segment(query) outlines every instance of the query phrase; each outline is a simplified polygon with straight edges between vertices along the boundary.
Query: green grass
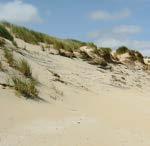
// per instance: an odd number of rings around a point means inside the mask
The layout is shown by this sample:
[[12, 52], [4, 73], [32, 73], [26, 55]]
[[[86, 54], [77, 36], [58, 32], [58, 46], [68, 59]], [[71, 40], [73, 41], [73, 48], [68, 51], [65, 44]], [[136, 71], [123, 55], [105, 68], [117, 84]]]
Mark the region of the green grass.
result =
[[139, 52], [134, 50], [130, 50], [130, 54], [132, 57], [134, 61], [138, 61], [142, 63], [144, 63], [144, 56]]
[[16, 69], [21, 72], [24, 76], [28, 78], [32, 78], [32, 71], [31, 67], [28, 62], [24, 59], [16, 60], [14, 58], [13, 52], [5, 48], [4, 53], [4, 55], [7, 60], [7, 62], [9, 65], [10, 66]]
[[0, 45], [2, 48], [5, 44], [5, 40], [1, 38], [0, 39]]
[[3, 71], [3, 65], [1, 61], [0, 62], [0, 71]]
[[87, 52], [81, 51], [80, 53], [82, 57], [81, 58], [86, 61], [90, 61], [92, 59], [91, 56], [88, 55]]
[[121, 47], [120, 47], [116, 50], [116, 54], [117, 54], [121, 55], [119, 54], [129, 53], [130, 57], [131, 60], [134, 61], [138, 61], [144, 64], [144, 57], [139, 51], [131, 50], [124, 46], [123, 46]]
[[72, 52], [77, 49], [79, 49], [79, 46], [76, 46], [78, 45], [72, 42], [67, 42], [62, 40], [58, 40], [54, 42], [54, 48], [58, 50], [62, 49], [66, 51]]
[[28, 98], [34, 99], [38, 97], [38, 91], [35, 86], [35, 84], [32, 80], [26, 79], [21, 78], [21, 77], [20, 77], [15, 76], [11, 77], [11, 80], [14, 87], [16, 91], [25, 97]]
[[6, 27], [10, 28], [11, 31], [15, 36], [16, 37], [21, 39], [28, 43], [34, 44], [38, 44], [40, 42], [51, 44], [53, 44], [56, 39], [57, 41], [57, 38], [49, 36], [46, 34], [38, 32], [28, 29], [24, 27], [19, 26], [6, 22], [1, 22], [4, 27]]
[[6, 22], [2, 22], [2, 24], [5, 28], [6, 27], [10, 28], [11, 31], [15, 36], [16, 37], [21, 39], [28, 43], [34, 44], [38, 44], [40, 42], [49, 44], [53, 44], [55, 49], [63, 49], [67, 51], [72, 51], [77, 50], [82, 46], [89, 46], [93, 48], [98, 47], [93, 43], [87, 43], [80, 41], [72, 39], [61, 39], [47, 35], [47, 34], [42, 33], [31, 30], [24, 27], [19, 26], [11, 24], [11, 23]]
[[102, 47], [100, 48], [96, 48], [93, 50], [93, 54], [94, 53], [102, 58], [106, 61], [108, 62], [112, 62], [112, 58], [111, 55], [112, 57], [111, 53], [112, 49], [110, 48], [106, 48]]
[[94, 49], [97, 49], [97, 46], [92, 42], [87, 42], [86, 45]]
[[109, 55], [112, 51], [112, 49], [111, 48], [101, 47], [102, 48], [98, 48], [104, 53], [109, 53]]
[[28, 62], [24, 59], [20, 59], [19, 61], [16, 61], [16, 66], [15, 64], [16, 69], [20, 71], [22, 73], [23, 73], [24, 76], [30, 78], [32, 78], [32, 72], [31, 67]]
[[69, 48], [72, 48], [73, 52], [75, 50], [78, 50], [80, 47], [85, 46], [88, 44], [86, 43], [78, 40], [70, 39], [66, 39], [65, 42], [67, 44], [71, 47]]
[[100, 56], [103, 54], [111, 54], [112, 50], [111, 48], [107, 48], [101, 47], [102, 48], [97, 48], [93, 49], [93, 53], [94, 53]]
[[100, 48], [101, 52], [102, 56], [101, 54], [102, 58], [104, 58], [104, 60], [108, 62], [112, 62], [112, 54], [111, 56], [112, 49], [110, 48], [102, 48], [104, 47]]
[[8, 66], [14, 67], [15, 63], [14, 56], [13, 57], [13, 52], [5, 48], [4, 51], [4, 55], [7, 60], [7, 63], [10, 65]]
[[123, 54], [130, 52], [129, 51], [129, 50], [126, 46], [123, 46], [119, 47], [116, 51], [116, 53], [120, 55]]
[[139, 62], [144, 63], [144, 57], [140, 52], [136, 51], [136, 57]]
[[13, 37], [7, 30], [4, 26], [0, 24], [0, 36], [13, 42], [14, 41]]

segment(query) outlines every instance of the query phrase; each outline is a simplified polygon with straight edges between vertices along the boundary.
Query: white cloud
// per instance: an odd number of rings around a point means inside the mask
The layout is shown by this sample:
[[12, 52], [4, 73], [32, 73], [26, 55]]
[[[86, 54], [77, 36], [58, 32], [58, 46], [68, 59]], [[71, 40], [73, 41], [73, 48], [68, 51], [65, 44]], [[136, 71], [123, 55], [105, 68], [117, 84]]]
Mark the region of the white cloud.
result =
[[31, 22], [35, 23], [43, 21], [42, 20], [39, 15], [38, 13], [38, 9], [33, 5], [28, 3], [26, 3], [21, 0], [16, 0], [12, 1], [3, 3], [0, 2], [0, 20], [3, 21], [8, 21], [14, 23], [22, 23], [20, 24], [29, 23], [33, 23]]
[[104, 29], [100, 31], [97, 31], [89, 33], [88, 36], [89, 38], [93, 38], [94, 39], [99, 37], [100, 39], [100, 37], [103, 38], [107, 38], [111, 37], [116, 38], [124, 38], [128, 37], [132, 35], [139, 34], [141, 31], [142, 33], [142, 28], [140, 26], [134, 25], [119, 25], [121, 26], [116, 26], [116, 27], [109, 29], [104, 30], [106, 29]]
[[124, 45], [132, 49], [137, 49], [142, 52], [142, 53], [146, 55], [150, 55], [150, 41], [146, 41], [134, 39], [133, 40], [132, 36], [142, 32], [142, 28], [138, 26], [134, 25], [120, 25], [122, 26], [117, 26], [111, 29], [109, 29], [101, 31], [94, 32], [89, 34], [89, 37], [94, 39], [96, 44], [100, 47], [110, 47], [114, 49], [119, 48], [117, 47], [122, 46]]
[[115, 27], [113, 30], [114, 33], [119, 34], [125, 34], [130, 35], [140, 33], [142, 31], [141, 27], [134, 25], [120, 25], [122, 26]]
[[111, 46], [109, 47], [115, 48], [119, 46], [125, 45], [132, 48], [138, 48], [136, 49], [141, 48], [149, 48], [150, 50], [150, 41], [146, 41], [134, 40], [130, 40], [126, 39], [126, 40], [121, 39], [109, 38], [108, 39], [104, 38], [105, 39], [100, 39], [96, 41], [97, 43], [97, 45], [106, 47]]
[[126, 18], [130, 16], [131, 15], [131, 11], [128, 9], [124, 9], [124, 10], [116, 12], [110, 12], [101, 10], [95, 11], [90, 14], [90, 18], [93, 20], [114, 20]]
[[120, 39], [112, 38], [102, 38], [101, 40], [101, 38], [95, 41], [97, 42], [95, 42], [98, 46], [103, 47], [110, 47], [114, 49], [118, 48], [120, 46], [126, 46], [132, 49], [136, 49], [140, 51], [145, 55], [150, 55], [150, 41], [133, 40], [125, 39], [127, 40], [125, 40], [121, 38]]

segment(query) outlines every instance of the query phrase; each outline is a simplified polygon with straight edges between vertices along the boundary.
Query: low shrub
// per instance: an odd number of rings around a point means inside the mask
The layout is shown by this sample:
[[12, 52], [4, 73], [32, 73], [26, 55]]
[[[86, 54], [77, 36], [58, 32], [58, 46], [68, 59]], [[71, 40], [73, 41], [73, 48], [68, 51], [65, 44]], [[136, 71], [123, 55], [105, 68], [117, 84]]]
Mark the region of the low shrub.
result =
[[117, 54], [122, 55], [120, 54], [124, 54], [130, 51], [129, 50], [127, 47], [123, 46], [122, 46], [120, 47], [116, 50], [116, 51]]

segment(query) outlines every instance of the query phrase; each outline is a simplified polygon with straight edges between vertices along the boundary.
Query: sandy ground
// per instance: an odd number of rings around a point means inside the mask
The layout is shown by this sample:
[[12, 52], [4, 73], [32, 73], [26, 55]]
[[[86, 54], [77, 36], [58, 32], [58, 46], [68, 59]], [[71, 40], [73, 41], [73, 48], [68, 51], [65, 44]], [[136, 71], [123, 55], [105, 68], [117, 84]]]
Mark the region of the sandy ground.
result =
[[[18, 97], [15, 93], [13, 89], [5, 88], [0, 85], [0, 146], [149, 146], [150, 144], [150, 85], [150, 76], [146, 73], [140, 70], [135, 71], [127, 69], [125, 66], [113, 66], [113, 71], [108, 70], [104, 70], [77, 59], [71, 59], [55, 55], [50, 55], [37, 49], [37, 53], [31, 51], [31, 52], [22, 51], [24, 57], [28, 60], [32, 67], [34, 76], [38, 78], [41, 83], [38, 88], [40, 91], [40, 97], [46, 100], [48, 102], [38, 102]], [[58, 79], [53, 73], [57, 73], [60, 77], [58, 82]], [[0, 76], [2, 79], [2, 73]]]

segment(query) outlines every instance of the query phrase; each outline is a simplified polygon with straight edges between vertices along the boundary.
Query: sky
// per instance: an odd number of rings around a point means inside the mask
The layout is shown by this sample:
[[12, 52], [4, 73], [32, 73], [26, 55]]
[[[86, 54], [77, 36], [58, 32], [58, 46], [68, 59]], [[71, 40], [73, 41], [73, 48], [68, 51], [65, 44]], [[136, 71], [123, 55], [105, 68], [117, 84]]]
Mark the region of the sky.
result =
[[123, 45], [127, 46], [132, 49], [140, 50], [145, 55], [150, 56], [150, 28], [149, 30], [150, 23], [149, 19], [150, 9], [150, 0], [0, 0], [0, 20], [4, 21], [4, 20], [18, 25], [22, 25], [35, 30], [54, 36], [61, 38], [70, 38], [79, 40], [84, 41], [93, 42], [100, 47], [110, 47], [115, 49]]

